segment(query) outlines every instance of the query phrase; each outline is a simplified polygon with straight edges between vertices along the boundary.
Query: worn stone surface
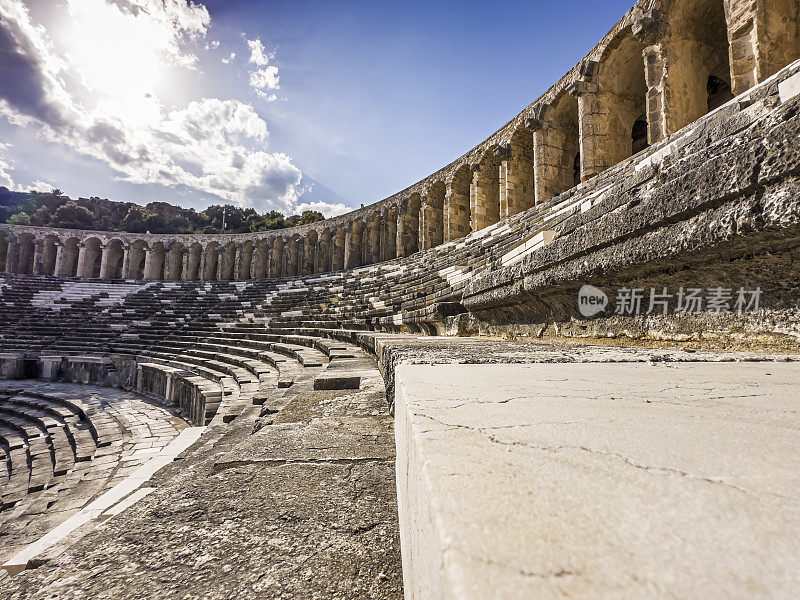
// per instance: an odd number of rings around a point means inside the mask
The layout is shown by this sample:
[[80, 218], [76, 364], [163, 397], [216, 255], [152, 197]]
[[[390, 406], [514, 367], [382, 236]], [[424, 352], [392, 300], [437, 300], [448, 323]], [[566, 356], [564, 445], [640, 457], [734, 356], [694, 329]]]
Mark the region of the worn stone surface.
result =
[[[382, 388], [353, 392], [313, 391], [308, 380], [294, 384], [296, 389], [279, 412], [255, 408], [229, 424], [211, 427], [191, 453], [165, 468], [147, 484], [156, 490], [38, 568], [0, 582], [0, 595], [11, 598], [236, 598], [402, 598], [402, 589], [394, 480], [394, 444], [392, 419], [386, 415]], [[271, 417], [253, 434], [253, 419], [260, 409]]]
[[400, 365], [396, 373], [396, 410], [398, 449], [398, 487], [407, 598], [514, 598], [553, 597], [688, 598], [793, 597], [800, 593], [800, 580], [794, 567], [800, 559], [800, 544], [795, 532], [800, 523], [800, 470], [797, 419], [800, 371], [794, 363], [711, 364], [707, 363], [474, 365]]
[[[122, 481], [172, 441], [188, 425], [167, 408], [131, 392], [85, 385], [26, 381], [0, 386], [0, 431], [3, 471], [9, 466], [10, 478], [0, 477], [0, 495], [5, 500], [0, 515], [0, 564], [73, 515], [92, 501]], [[15, 434], [23, 446], [6, 456], [7, 444]]]

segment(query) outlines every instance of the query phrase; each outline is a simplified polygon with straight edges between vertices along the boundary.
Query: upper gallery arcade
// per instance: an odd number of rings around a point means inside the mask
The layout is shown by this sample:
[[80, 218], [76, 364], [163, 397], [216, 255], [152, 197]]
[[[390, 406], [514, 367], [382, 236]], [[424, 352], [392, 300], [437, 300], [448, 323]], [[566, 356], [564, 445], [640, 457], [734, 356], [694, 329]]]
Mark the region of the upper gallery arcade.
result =
[[221, 235], [156, 235], [82, 231], [0, 225], [0, 271], [65, 277], [185, 280], [244, 280], [253, 278], [297, 276], [345, 269], [410, 255], [463, 237], [565, 192], [666, 138], [764, 80], [800, 56], [800, 2], [796, 0], [640, 0], [588, 54], [544, 94], [484, 142], [427, 178], [384, 200], [345, 215], [317, 223], [273, 232]]

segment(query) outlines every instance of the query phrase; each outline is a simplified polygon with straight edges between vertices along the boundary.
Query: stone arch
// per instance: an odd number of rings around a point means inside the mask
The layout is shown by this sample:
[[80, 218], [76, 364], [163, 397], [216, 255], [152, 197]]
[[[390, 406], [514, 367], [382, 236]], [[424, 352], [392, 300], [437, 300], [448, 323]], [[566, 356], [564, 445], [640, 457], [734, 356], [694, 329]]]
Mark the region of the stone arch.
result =
[[267, 277], [269, 254], [269, 242], [265, 239], [261, 239], [257, 241], [253, 254], [251, 272], [251, 278], [256, 279], [263, 279]]
[[350, 269], [358, 267], [362, 265], [363, 249], [363, 237], [364, 225], [361, 218], [355, 218], [349, 225], [346, 232], [345, 255], [345, 269]]
[[56, 260], [60, 241], [57, 235], [53, 234], [48, 234], [42, 242], [42, 248], [41, 263], [39, 267], [38, 274], [45, 275], [55, 275]]
[[85, 278], [99, 278], [100, 274], [102, 259], [102, 248], [100, 240], [96, 237], [91, 237], [84, 240], [81, 244], [80, 256], [78, 270], [78, 276]]
[[335, 270], [332, 264], [333, 240], [332, 242], [333, 235], [330, 228], [325, 227], [320, 235], [315, 265], [315, 273], [322, 273]]
[[395, 205], [384, 206], [381, 216], [382, 225], [381, 236], [381, 260], [389, 260], [396, 257], [397, 227], [397, 209]]
[[202, 246], [199, 242], [195, 242], [190, 245], [187, 263], [187, 269], [183, 276], [183, 280], [193, 281], [197, 281], [201, 279], [201, 267], [203, 250]]
[[144, 240], [137, 240], [131, 244], [128, 279], [140, 280], [145, 278], [145, 262], [146, 254], [149, 250], [147, 244]]
[[235, 279], [234, 274], [235, 260], [237, 248], [235, 242], [231, 241], [224, 245], [224, 246], [219, 254], [220, 265], [219, 270], [219, 279], [229, 281]]
[[445, 222], [444, 227], [444, 241], [447, 242], [464, 237], [470, 232], [470, 187], [472, 179], [472, 173], [468, 165], [461, 165], [447, 182], [444, 208], [443, 209]]
[[579, 97], [579, 106], [581, 141], [581, 171], [583, 180], [598, 174], [633, 155], [633, 148], [648, 142], [633, 137], [635, 132], [642, 136], [641, 130], [634, 131], [634, 126], [646, 113], [647, 87], [645, 77], [643, 57], [644, 44], [629, 31], [621, 33], [618, 42], [598, 64], [596, 77], [597, 89], [583, 90]]
[[[762, 82], [785, 66], [800, 57], [800, 4], [795, 0], [717, 0], [717, 4], [724, 8], [727, 34], [731, 64], [730, 75], [733, 95], [741, 94], [757, 83]], [[687, 6], [691, 9], [692, 0], [661, 0], [660, 12], [669, 16], [671, 30], [675, 31], [680, 27], [681, 9]], [[702, 0], [699, 5], [706, 4]]]
[[396, 243], [397, 253], [397, 257], [403, 257], [410, 256], [419, 250], [419, 217], [421, 202], [420, 193], [411, 193], [401, 204], [398, 213], [397, 239]]
[[555, 97], [550, 105], [540, 111], [540, 116], [529, 120], [528, 124], [533, 131], [534, 161], [534, 180], [536, 204], [544, 202], [580, 183], [580, 148], [578, 98], [568, 93], [562, 93]]
[[278, 236], [273, 241], [270, 255], [269, 276], [275, 278], [283, 276], [284, 248], [284, 241], [282, 237]]
[[60, 271], [56, 274], [63, 277], [74, 277], [78, 276], [79, 239], [75, 237], [71, 237], [64, 242], [63, 257]]
[[344, 269], [345, 261], [345, 244], [346, 238], [345, 227], [343, 224], [337, 226], [332, 237], [331, 260], [330, 271], [338, 271]]
[[534, 206], [535, 202], [533, 165], [534, 164], [533, 139], [531, 131], [524, 126], [520, 126], [513, 132], [508, 146], [499, 153], [500, 163], [499, 185], [500, 191], [500, 218], [516, 215]]
[[443, 213], [445, 196], [446, 192], [444, 181], [435, 181], [430, 186], [426, 192], [421, 204], [420, 217], [420, 235], [421, 249], [426, 250], [442, 244], [444, 240], [444, 218]]
[[286, 269], [284, 275], [293, 277], [300, 275], [301, 259], [301, 244], [299, 234], [293, 234], [289, 240], [288, 245], [288, 251], [286, 255]]
[[364, 252], [364, 264], [373, 264], [381, 261], [381, 232], [382, 218], [380, 212], [376, 211], [368, 218], [365, 234], [365, 239], [363, 240]]
[[112, 238], [106, 245], [104, 250], [105, 256], [101, 264], [101, 270], [100, 277], [108, 279], [117, 279], [123, 277], [124, 255], [124, 246], [122, 240], [118, 238]]
[[164, 280], [178, 281], [183, 279], [183, 260], [185, 248], [183, 243], [176, 241], [170, 245], [165, 257]]
[[235, 279], [240, 281], [247, 280], [252, 278], [252, 260], [255, 246], [253, 240], [246, 240], [241, 246], [239, 250], [239, 257], [238, 266], [235, 267], [236, 271], [236, 275]]
[[202, 280], [207, 281], [216, 280], [217, 276], [218, 262], [218, 249], [220, 245], [217, 241], [212, 241], [205, 246], [202, 257], [202, 263], [203, 265], [201, 274]]
[[318, 248], [318, 235], [316, 230], [309, 230], [306, 235], [304, 245], [302, 268], [302, 275], [312, 275], [315, 271], [316, 259]]
[[470, 204], [471, 226], [472, 231], [477, 231], [494, 224], [500, 220], [499, 185], [499, 160], [495, 152], [497, 145], [492, 145], [486, 151], [479, 162], [471, 166], [473, 173], [473, 178], [470, 189]]
[[16, 270], [14, 272], [22, 274], [32, 274], [33, 270], [35, 250], [35, 244], [34, 235], [27, 233], [22, 233], [17, 237], [18, 253]]
[[146, 262], [146, 270], [144, 277], [149, 280], [163, 280], [165, 273], [165, 263], [166, 253], [164, 243], [159, 241], [152, 244]]
[[676, 0], [669, 11], [669, 24], [663, 24], [656, 40], [644, 50], [644, 63], [647, 69], [649, 138], [651, 143], [670, 135], [733, 98], [731, 79], [730, 51], [724, 0]]

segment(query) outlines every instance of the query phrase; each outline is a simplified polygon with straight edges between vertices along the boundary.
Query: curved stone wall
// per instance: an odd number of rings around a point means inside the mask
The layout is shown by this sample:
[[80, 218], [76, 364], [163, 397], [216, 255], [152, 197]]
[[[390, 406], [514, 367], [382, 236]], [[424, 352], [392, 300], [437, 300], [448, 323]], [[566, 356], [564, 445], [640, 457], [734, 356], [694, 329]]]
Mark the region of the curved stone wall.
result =
[[0, 268], [7, 272], [69, 277], [183, 280], [230, 280], [305, 275], [352, 268], [408, 255], [458, 239], [539, 204], [582, 183], [670, 135], [767, 78], [800, 55], [800, 20], [797, 0], [640, 0], [577, 65], [541, 96], [481, 144], [427, 178], [382, 201], [326, 221], [278, 231], [227, 235], [149, 235], [0, 225]]

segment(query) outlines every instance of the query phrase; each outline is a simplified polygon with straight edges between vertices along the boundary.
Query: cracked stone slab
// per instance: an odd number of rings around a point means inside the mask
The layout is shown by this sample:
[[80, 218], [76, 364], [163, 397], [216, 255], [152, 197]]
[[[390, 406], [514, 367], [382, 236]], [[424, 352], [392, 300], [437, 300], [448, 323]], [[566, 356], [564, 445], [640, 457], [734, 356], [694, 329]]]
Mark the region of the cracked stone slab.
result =
[[395, 400], [398, 494], [406, 598], [673, 598], [796, 597], [800, 594], [800, 537], [800, 426], [800, 368], [794, 363], [587, 363], [579, 364], [477, 365], [401, 365], [397, 367]]
[[218, 471], [232, 465], [266, 463], [272, 464], [303, 463], [311, 464], [328, 462], [335, 463], [357, 462], [365, 460], [392, 461], [394, 457], [393, 420], [387, 415], [361, 417], [336, 417], [316, 418], [307, 423], [279, 423], [262, 429], [245, 440], [234, 449], [217, 458], [214, 468]]

